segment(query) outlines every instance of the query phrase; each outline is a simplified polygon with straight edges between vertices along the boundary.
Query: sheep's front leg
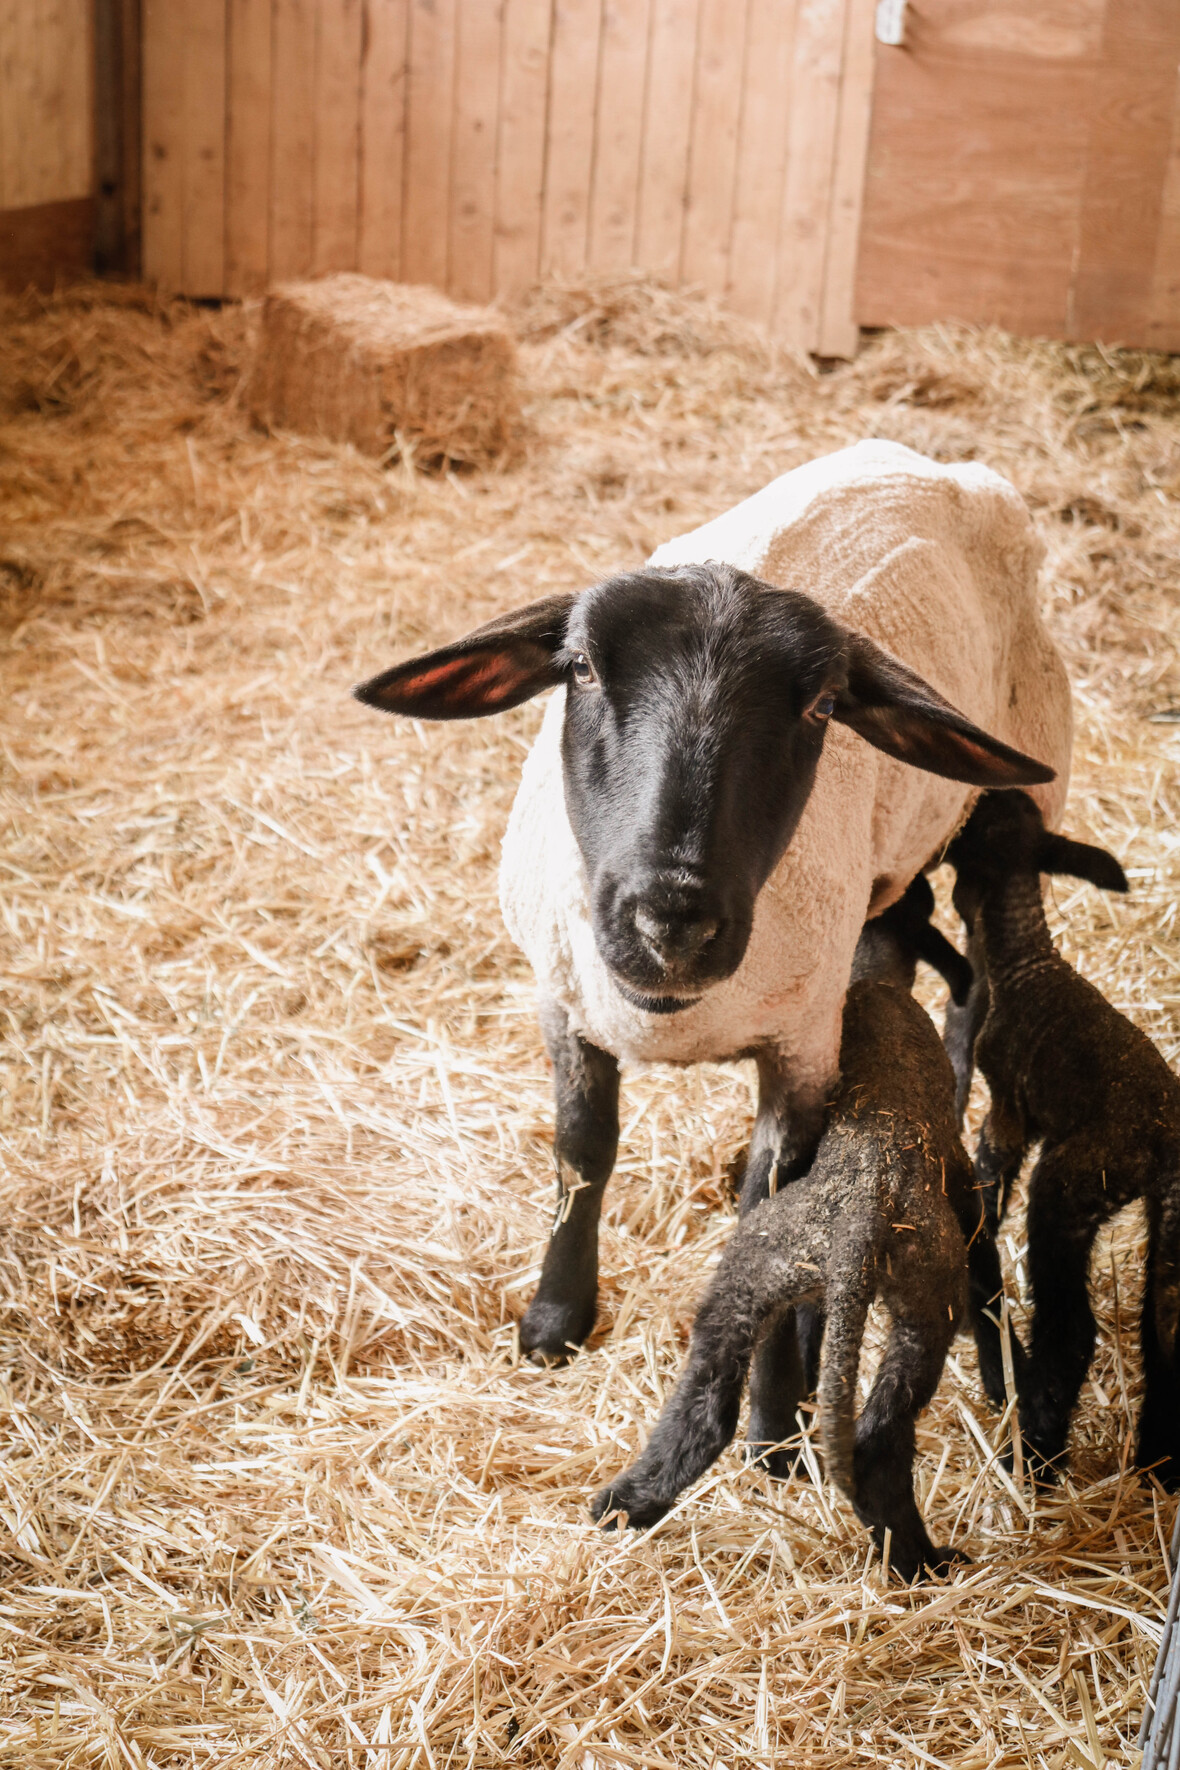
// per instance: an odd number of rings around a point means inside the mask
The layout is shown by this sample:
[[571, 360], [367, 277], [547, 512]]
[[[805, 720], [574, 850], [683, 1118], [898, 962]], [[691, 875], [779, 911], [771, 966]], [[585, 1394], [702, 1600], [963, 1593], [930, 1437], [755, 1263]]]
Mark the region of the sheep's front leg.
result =
[[1139, 1419], [1136, 1459], [1138, 1467], [1151, 1468], [1157, 1479], [1171, 1492], [1180, 1488], [1180, 1240], [1180, 1176], [1176, 1177], [1162, 1209], [1154, 1199], [1147, 1202], [1149, 1242], [1141, 1320], [1144, 1384], [1144, 1396]]
[[1093, 1355], [1097, 1329], [1088, 1294], [1088, 1264], [1096, 1231], [1110, 1211], [1102, 1209], [1104, 1173], [1087, 1168], [1088, 1148], [1066, 1143], [1043, 1154], [1030, 1180], [1027, 1222], [1030, 1279], [1034, 1307], [1030, 1351], [1018, 1386], [1021, 1434], [1032, 1471], [1041, 1478], [1053, 1479], [1064, 1457], [1071, 1416]]
[[[770, 1326], [755, 1355], [751, 1374], [748, 1442], [752, 1457], [773, 1476], [786, 1479], [796, 1472], [797, 1459], [778, 1445], [796, 1434], [798, 1405], [816, 1389], [824, 1325], [823, 1310], [813, 1304], [783, 1311]], [[824, 1093], [792, 1087], [782, 1065], [766, 1054], [758, 1059], [759, 1091], [758, 1110], [739, 1201], [739, 1215], [744, 1217], [772, 1192], [808, 1171], [823, 1127]]]
[[556, 1110], [555, 1153], [558, 1177], [557, 1210], [536, 1293], [520, 1325], [520, 1349], [538, 1363], [563, 1362], [581, 1345], [593, 1327], [597, 1305], [598, 1233], [602, 1200], [617, 1154], [619, 1081], [617, 1060], [573, 1033], [563, 1009], [548, 1003], [541, 1011], [541, 1026], [554, 1071]]

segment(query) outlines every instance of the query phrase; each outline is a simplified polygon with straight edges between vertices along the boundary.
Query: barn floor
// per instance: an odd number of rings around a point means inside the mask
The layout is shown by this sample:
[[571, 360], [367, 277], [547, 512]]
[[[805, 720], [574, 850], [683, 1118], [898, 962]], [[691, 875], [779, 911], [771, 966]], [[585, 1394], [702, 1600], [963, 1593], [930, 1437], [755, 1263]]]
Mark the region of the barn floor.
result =
[[[528, 977], [495, 908], [497, 847], [537, 707], [469, 726], [414, 729], [351, 703], [351, 682], [508, 606], [640, 561], [656, 542], [715, 513], [787, 467], [868, 433], [994, 464], [1028, 495], [1047, 545], [1046, 605], [1078, 690], [1079, 729], [1069, 827], [1112, 845], [1134, 882], [1125, 903], [1059, 880], [1053, 892], [1067, 950], [1179, 1059], [1180, 363], [944, 331], [877, 338], [855, 363], [816, 376], [704, 307], [638, 284], [537, 294], [519, 309], [532, 435], [523, 465], [480, 478], [383, 471], [347, 449], [253, 432], [237, 401], [248, 319], [111, 290], [8, 303], [0, 319], [0, 598], [5, 843], [0, 1008], [2, 1182], [0, 1764], [16, 1766], [570, 1766], [1093, 1766], [1130, 1763], [1162, 1608], [1173, 1502], [1127, 1468], [1136, 1390], [1137, 1224], [1095, 1259], [1101, 1345], [1075, 1430], [1072, 1476], [1047, 1499], [1005, 1479], [963, 1341], [921, 1430], [920, 1489], [933, 1533], [974, 1557], [950, 1582], [885, 1584], [847, 1507], [816, 1487], [768, 1487], [732, 1451], [672, 1519], [649, 1537], [604, 1540], [587, 1522], [587, 1496], [634, 1454], [674, 1373], [703, 1279], [733, 1224], [730, 1179], [750, 1123], [750, 1078], [740, 1069], [630, 1076], [620, 1170], [608, 1201], [600, 1330], [590, 1351], [563, 1372], [517, 1366], [512, 1325], [530, 1295], [549, 1220], [551, 1111]], [[1006, 1245], [1019, 1325], [1020, 1219]]]

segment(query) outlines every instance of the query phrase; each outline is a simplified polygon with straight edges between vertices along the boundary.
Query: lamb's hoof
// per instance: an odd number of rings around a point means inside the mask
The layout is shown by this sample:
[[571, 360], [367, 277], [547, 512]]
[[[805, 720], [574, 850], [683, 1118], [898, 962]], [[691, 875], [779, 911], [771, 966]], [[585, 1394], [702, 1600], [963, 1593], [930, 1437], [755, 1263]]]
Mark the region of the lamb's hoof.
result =
[[1180, 1492], [1180, 1455], [1170, 1452], [1168, 1447], [1141, 1446], [1136, 1455], [1137, 1466], [1148, 1476], [1157, 1481], [1168, 1492]]
[[547, 1368], [564, 1366], [577, 1354], [593, 1326], [594, 1313], [592, 1308], [587, 1322], [585, 1309], [572, 1309], [568, 1306], [534, 1300], [520, 1322], [519, 1335], [521, 1355], [537, 1366]]
[[936, 1546], [928, 1541], [920, 1545], [904, 1545], [900, 1547], [894, 1542], [891, 1551], [890, 1570], [907, 1585], [926, 1576], [942, 1576], [948, 1573], [958, 1564], [970, 1564], [971, 1557], [951, 1545]]
[[591, 1503], [591, 1517], [606, 1530], [616, 1530], [625, 1523], [629, 1528], [644, 1529], [658, 1522], [670, 1510], [666, 1504], [644, 1496], [624, 1476], [600, 1490]]
[[931, 1575], [944, 1576], [953, 1571], [956, 1566], [972, 1566], [972, 1558], [966, 1552], [951, 1545], [934, 1546], [931, 1556], [927, 1557], [925, 1571]]
[[769, 1447], [762, 1443], [750, 1441], [746, 1445], [749, 1466], [781, 1482], [796, 1479], [809, 1482], [811, 1477], [802, 1453], [797, 1449], [788, 1449], [782, 1446]]

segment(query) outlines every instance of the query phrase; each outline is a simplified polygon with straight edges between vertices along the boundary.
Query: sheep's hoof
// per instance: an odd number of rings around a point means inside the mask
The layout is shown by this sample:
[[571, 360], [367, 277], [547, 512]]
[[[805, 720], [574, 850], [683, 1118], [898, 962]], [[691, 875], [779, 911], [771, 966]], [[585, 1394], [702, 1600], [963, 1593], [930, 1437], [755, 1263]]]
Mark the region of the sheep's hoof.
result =
[[770, 1448], [759, 1442], [748, 1441], [746, 1447], [749, 1466], [755, 1470], [763, 1473], [776, 1480], [786, 1481], [794, 1479], [811, 1482], [810, 1472], [800, 1449], [791, 1450], [780, 1446]]
[[563, 1366], [580, 1351], [583, 1342], [593, 1327], [594, 1309], [591, 1305], [588, 1320], [585, 1308], [572, 1309], [567, 1305], [534, 1300], [520, 1322], [519, 1333], [521, 1355], [536, 1365], [547, 1368]]
[[605, 1530], [617, 1530], [625, 1524], [629, 1528], [643, 1529], [658, 1522], [670, 1510], [667, 1505], [651, 1498], [645, 1499], [627, 1480], [625, 1476], [599, 1491], [591, 1503], [591, 1515], [596, 1522], [601, 1522]]

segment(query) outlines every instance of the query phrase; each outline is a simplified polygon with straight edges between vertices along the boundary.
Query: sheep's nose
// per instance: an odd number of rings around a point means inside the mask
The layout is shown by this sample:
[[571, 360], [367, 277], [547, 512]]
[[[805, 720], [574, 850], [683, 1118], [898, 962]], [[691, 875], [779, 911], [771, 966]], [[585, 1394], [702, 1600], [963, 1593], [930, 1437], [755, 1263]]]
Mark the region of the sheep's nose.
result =
[[717, 933], [721, 922], [715, 917], [687, 913], [662, 915], [638, 906], [634, 913], [634, 925], [643, 941], [662, 964], [682, 964], [697, 957]]

